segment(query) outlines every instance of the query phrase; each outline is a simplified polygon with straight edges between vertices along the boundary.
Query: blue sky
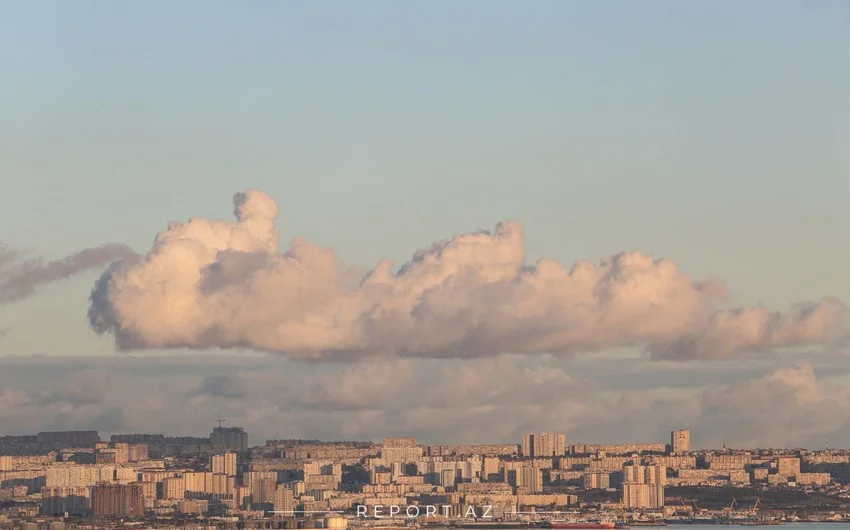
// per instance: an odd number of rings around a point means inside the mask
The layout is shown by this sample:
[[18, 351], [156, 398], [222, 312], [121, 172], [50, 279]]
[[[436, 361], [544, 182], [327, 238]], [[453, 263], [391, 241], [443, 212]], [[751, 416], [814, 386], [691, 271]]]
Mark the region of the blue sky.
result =
[[[282, 209], [279, 225], [284, 241], [298, 234], [337, 250], [346, 261], [370, 267], [383, 255], [400, 261], [432, 241], [513, 218], [525, 223], [530, 257], [550, 256], [566, 262], [634, 249], [672, 258], [686, 273], [723, 278], [740, 304], [764, 302], [780, 310], [795, 301], [831, 295], [850, 301], [850, 248], [847, 244], [850, 153], [850, 12], [840, 2], [720, 1], [507, 2], [490, 0], [458, 2], [269, 2], [7, 2], [0, 9], [0, 170], [0, 242], [54, 257], [109, 241], [124, 242], [143, 252], [169, 221], [198, 216], [230, 218], [232, 193], [256, 186], [276, 197]], [[26, 302], [0, 307], [0, 327], [11, 328], [0, 344], [0, 354], [90, 354], [111, 352], [110, 341], [94, 338], [84, 319], [94, 273], [46, 288]]]

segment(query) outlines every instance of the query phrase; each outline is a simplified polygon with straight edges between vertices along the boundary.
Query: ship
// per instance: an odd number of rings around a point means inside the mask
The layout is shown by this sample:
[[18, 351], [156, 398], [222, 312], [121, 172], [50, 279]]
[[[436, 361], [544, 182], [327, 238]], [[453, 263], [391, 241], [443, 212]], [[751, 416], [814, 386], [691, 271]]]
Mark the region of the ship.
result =
[[664, 522], [668, 525], [688, 524], [689, 525], [710, 525], [721, 524], [720, 518], [715, 517], [674, 517], [670, 518], [665, 518]]
[[572, 530], [611, 530], [623, 528], [629, 528], [623, 524], [619, 524], [608, 520], [595, 521], [575, 520], [553, 520], [545, 523], [545, 528], [549, 528], [557, 530], [561, 530], [565, 529]]
[[617, 526], [614, 522], [590, 522], [574, 521], [576, 522], [568, 521], [552, 521], [549, 526], [549, 528], [556, 529], [587, 530], [614, 530]]
[[528, 521], [463, 521], [465, 522], [450, 523], [448, 527], [455, 528], [472, 528], [476, 529], [505, 528], [525, 528], [529, 526]]

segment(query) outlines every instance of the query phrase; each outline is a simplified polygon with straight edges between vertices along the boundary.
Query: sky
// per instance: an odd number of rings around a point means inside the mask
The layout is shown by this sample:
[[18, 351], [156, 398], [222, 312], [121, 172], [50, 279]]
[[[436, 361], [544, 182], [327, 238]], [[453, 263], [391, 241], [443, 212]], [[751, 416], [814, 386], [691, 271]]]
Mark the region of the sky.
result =
[[[514, 219], [522, 224], [527, 262], [549, 257], [565, 265], [630, 251], [672, 260], [681, 272], [700, 281], [717, 278], [726, 283], [732, 308], [765, 304], [771, 311], [828, 297], [850, 302], [848, 227], [850, 112], [850, 9], [841, 1], [675, 1], [365, 2], [50, 2], [9, 2], [0, 7], [0, 67], [7, 82], [0, 83], [0, 241], [26, 256], [56, 259], [105, 244], [122, 244], [145, 255], [170, 222], [200, 218], [233, 221], [232, 194], [259, 188], [275, 200], [281, 249], [297, 236], [331, 249], [348, 265], [370, 270], [384, 257], [401, 264], [431, 243]], [[88, 323], [89, 295], [107, 264], [94, 260], [66, 280], [37, 285], [32, 293], [0, 306], [0, 425], [19, 433], [54, 426], [124, 429], [211, 428], [204, 418], [158, 424], [136, 408], [146, 389], [130, 377], [128, 399], [117, 382], [144, 364], [163, 393], [251, 427], [252, 442], [289, 432], [312, 436], [377, 438], [390, 433], [468, 441], [513, 440], [525, 429], [567, 430], [568, 436], [623, 441], [637, 437], [657, 439], [673, 426], [692, 426], [698, 443], [820, 444], [827, 427], [810, 427], [811, 407], [844, 415], [850, 401], [829, 395], [844, 373], [842, 347], [813, 341], [796, 357], [767, 346], [756, 355], [739, 355], [674, 363], [595, 353], [589, 358], [507, 357], [483, 355], [453, 364], [509, 381], [542, 371], [547, 394], [528, 390], [527, 422], [485, 421], [488, 416], [509, 418], [512, 404], [496, 395], [480, 404], [467, 393], [480, 383], [440, 376], [468, 407], [434, 424], [447, 404], [424, 403], [418, 420], [399, 421], [396, 401], [407, 385], [387, 387], [380, 398], [365, 396], [356, 416], [322, 385], [340, 369], [351, 380], [370, 368], [389, 381], [419, 381], [447, 352], [431, 344], [427, 357], [338, 366], [249, 353], [260, 341], [232, 339], [239, 347], [213, 353], [192, 337], [170, 340], [177, 347], [115, 353], [114, 333], [96, 334]], [[116, 286], [102, 313], [145, 328], [145, 345], [169, 343], [151, 335], [163, 323], [130, 311]], [[755, 392], [780, 419], [768, 426], [748, 423]], [[314, 402], [303, 404], [289, 388], [304, 377], [316, 378]], [[591, 397], [583, 384], [627, 402], [640, 402], [643, 409], [626, 414], [620, 405]], [[238, 386], [280, 372], [268, 395], [254, 395]], [[87, 404], [59, 388], [103, 387]], [[829, 440], [850, 445], [850, 428], [835, 424]], [[171, 362], [198, 370], [177, 381]], [[331, 412], [336, 421], [316, 420], [312, 409]], [[781, 399], [802, 403], [792, 415]], [[72, 367], [55, 374], [45, 369], [53, 365]], [[165, 308], [172, 300], [149, 298]]]

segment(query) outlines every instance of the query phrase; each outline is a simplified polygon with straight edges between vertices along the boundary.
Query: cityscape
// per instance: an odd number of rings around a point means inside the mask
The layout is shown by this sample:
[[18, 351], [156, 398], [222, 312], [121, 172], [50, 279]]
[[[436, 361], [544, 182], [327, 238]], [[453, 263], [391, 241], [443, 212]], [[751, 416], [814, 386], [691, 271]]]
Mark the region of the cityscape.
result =
[[796, 522], [850, 522], [850, 453], [844, 450], [766, 449], [691, 450], [691, 430], [674, 430], [666, 442], [601, 445], [571, 442], [563, 432], [528, 432], [515, 444], [425, 445], [412, 438], [388, 438], [378, 442], [295, 440], [272, 440], [251, 448], [244, 428], [223, 426], [224, 419], [208, 437], [171, 437], [160, 434], [116, 434], [102, 441], [97, 431], [42, 432], [35, 435], [0, 437], [0, 527], [25, 529], [144, 528], [410, 528], [428, 526], [471, 528], [616, 528], [686, 524], [777, 525]]
[[0, 3], [0, 506], [0, 530], [623, 530], [644, 527], [784, 526], [789, 530], [827, 530], [850, 520], [850, 0], [376, 0], [132, 1], [5, 0]]

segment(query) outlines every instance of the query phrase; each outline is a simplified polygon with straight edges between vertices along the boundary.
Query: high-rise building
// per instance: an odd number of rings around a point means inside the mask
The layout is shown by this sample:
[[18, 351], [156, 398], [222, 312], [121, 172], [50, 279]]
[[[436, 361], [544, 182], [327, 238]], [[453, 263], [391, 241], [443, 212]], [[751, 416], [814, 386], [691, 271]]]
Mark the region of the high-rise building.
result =
[[633, 484], [644, 484], [646, 481], [646, 475], [644, 466], [636, 465], [632, 463], [625, 464], [622, 469], [623, 473], [623, 482]]
[[233, 451], [242, 451], [246, 449], [248, 445], [247, 438], [247, 433], [241, 427], [215, 427], [210, 437], [210, 445], [226, 447]]
[[237, 455], [233, 452], [227, 452], [225, 453], [211, 456], [211, 469], [213, 473], [221, 474], [225, 474], [229, 476], [236, 476], [237, 472]]
[[523, 436], [521, 451], [522, 456], [527, 457], [533, 456], [534, 448], [534, 433], [525, 433]]
[[523, 467], [520, 474], [521, 476], [521, 485], [528, 494], [537, 494], [543, 492], [543, 473], [541, 468], [533, 467]]
[[126, 442], [117, 442], [114, 444], [114, 448], [116, 455], [115, 463], [125, 463], [129, 462], [129, 444]]
[[567, 446], [566, 435], [562, 433], [554, 433], [554, 451], [553, 456], [563, 456], [567, 454]]
[[278, 475], [277, 471], [247, 471], [242, 474], [242, 484], [249, 488], [250, 493], [252, 496], [255, 492], [253, 488], [254, 484], [260, 479], [271, 479], [276, 482]]
[[648, 509], [655, 509], [664, 507], [664, 486], [651, 484], [643, 484], [623, 483], [622, 503], [623, 507], [629, 509], [637, 508]]
[[145, 514], [143, 485], [137, 484], [118, 485], [112, 484], [101, 484], [93, 487], [91, 498], [93, 512], [95, 516], [112, 517], [140, 517]]
[[148, 445], [146, 444], [128, 444], [128, 462], [138, 462], [148, 460], [149, 456]]
[[684, 429], [682, 430], [676, 430], [671, 432], [671, 453], [677, 454], [690, 452], [690, 429]]
[[381, 452], [381, 458], [385, 464], [390, 465], [395, 462], [408, 463], [415, 463], [422, 457], [423, 453], [422, 447], [418, 445], [415, 438], [388, 438], [383, 440]]
[[148, 446], [145, 444], [131, 444], [127, 442], [116, 441], [110, 444], [106, 442], [99, 442], [95, 444], [95, 463], [122, 463], [143, 461], [148, 459]]
[[659, 465], [643, 466], [630, 463], [623, 466], [623, 480], [622, 503], [625, 508], [660, 508], [664, 506], [664, 502], [666, 478], [666, 467]]
[[251, 488], [252, 500], [253, 504], [259, 504], [274, 503], [276, 499], [276, 479], [268, 478], [261, 478], [253, 481]]
[[800, 474], [801, 470], [801, 461], [799, 457], [780, 457], [776, 459], [777, 465], [777, 474], [785, 476], [794, 476]]
[[647, 465], [645, 468], [645, 482], [648, 484], [666, 486], [667, 476], [667, 468], [662, 465]]
[[186, 480], [184, 476], [180, 476], [178, 477], [174, 477], [164, 478], [162, 481], [162, 498], [167, 499], [183, 499], [187, 490], [186, 485]]
[[63, 431], [59, 432], [39, 432], [36, 438], [38, 443], [44, 445], [48, 444], [63, 445], [69, 447], [90, 447], [95, 445], [100, 439], [97, 431]]
[[77, 486], [73, 487], [43, 487], [41, 491], [42, 496], [41, 511], [41, 515], [52, 516], [60, 516], [66, 513], [70, 515], [79, 516], [84, 516], [89, 514], [91, 506], [90, 490], [88, 486]]
[[522, 448], [522, 455], [526, 457], [543, 457], [562, 456], [566, 454], [566, 436], [562, 433], [527, 433], [523, 435]]
[[294, 495], [294, 491], [281, 485], [277, 487], [275, 493], [274, 506], [274, 510], [280, 514], [280, 515], [294, 517], [295, 506]]
[[583, 489], [606, 489], [610, 487], [610, 473], [604, 472], [587, 472], [582, 477], [582, 485]]

